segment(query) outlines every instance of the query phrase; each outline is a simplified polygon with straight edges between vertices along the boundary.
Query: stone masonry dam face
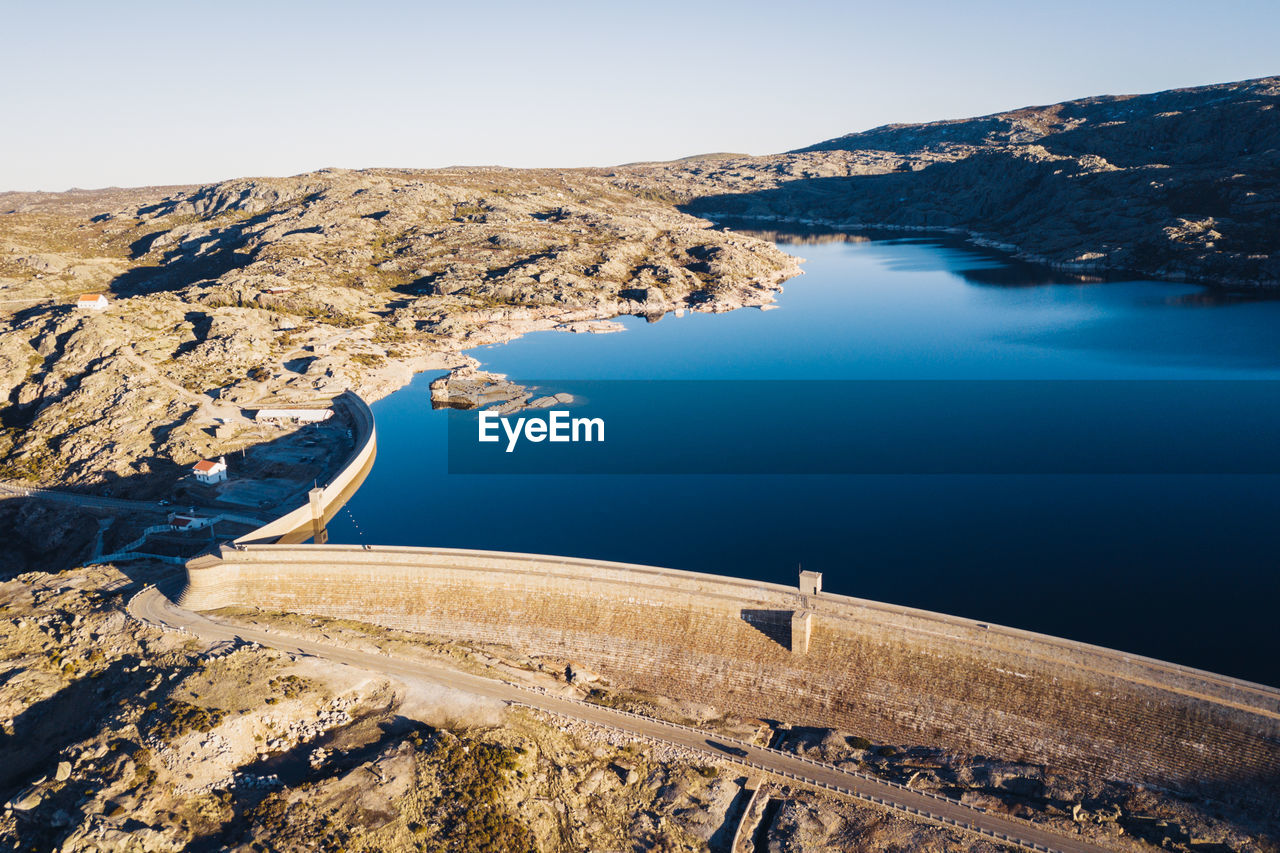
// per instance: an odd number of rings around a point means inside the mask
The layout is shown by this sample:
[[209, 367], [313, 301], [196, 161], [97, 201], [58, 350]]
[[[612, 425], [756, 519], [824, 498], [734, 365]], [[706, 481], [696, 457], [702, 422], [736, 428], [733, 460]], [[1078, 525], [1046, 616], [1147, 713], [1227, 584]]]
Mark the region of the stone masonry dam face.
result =
[[728, 713], [845, 730], [880, 744], [927, 745], [1155, 785], [1233, 803], [1258, 816], [1280, 817], [1280, 690], [1021, 630], [820, 592], [820, 580], [806, 572], [798, 588], [695, 573], [566, 558], [443, 549], [249, 544], [191, 561], [182, 605], [199, 611], [237, 605], [355, 620], [450, 640], [504, 644], [527, 654], [552, 656], [586, 666], [622, 686], [709, 704]]

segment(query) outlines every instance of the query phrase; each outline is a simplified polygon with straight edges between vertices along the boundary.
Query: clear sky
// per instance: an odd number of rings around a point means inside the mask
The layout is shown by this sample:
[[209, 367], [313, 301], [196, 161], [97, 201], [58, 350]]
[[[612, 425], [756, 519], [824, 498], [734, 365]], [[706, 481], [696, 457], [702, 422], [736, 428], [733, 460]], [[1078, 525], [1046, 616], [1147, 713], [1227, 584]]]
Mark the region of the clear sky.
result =
[[324, 167], [475, 165], [548, 166], [605, 165], [723, 150], [759, 154], [781, 151], [885, 123], [967, 116], [1096, 94], [1141, 92], [1280, 74], [1280, 4], [1272, 0], [1120, 0], [1055, 4], [1024, 0], [785, 2], [471, 2], [219, 0], [215, 3], [0, 0], [0, 191], [204, 182], [250, 175], [287, 175]]

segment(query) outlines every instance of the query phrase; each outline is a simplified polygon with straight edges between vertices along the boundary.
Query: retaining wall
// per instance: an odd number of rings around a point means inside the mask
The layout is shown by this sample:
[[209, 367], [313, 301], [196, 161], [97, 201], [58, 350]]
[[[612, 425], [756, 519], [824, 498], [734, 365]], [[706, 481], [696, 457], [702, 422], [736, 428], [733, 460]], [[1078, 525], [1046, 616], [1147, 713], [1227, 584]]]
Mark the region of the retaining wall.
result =
[[[334, 399], [334, 404], [346, 413], [353, 426], [353, 449], [329, 482], [323, 487], [321, 501], [324, 508], [323, 521], [327, 524], [364, 479], [371, 468], [376, 455], [376, 430], [371, 410], [361, 397], [352, 392], [345, 392]], [[271, 543], [280, 542], [295, 543], [304, 541], [314, 534], [314, 518], [309, 501], [270, 522], [236, 539], [236, 543]]]
[[816, 591], [696, 573], [564, 558], [444, 549], [341, 546], [246, 545], [192, 561], [182, 605], [202, 611], [236, 604], [356, 620], [453, 639], [507, 644], [524, 652], [563, 657], [628, 686], [708, 703], [731, 713], [843, 729], [886, 744], [929, 744], [968, 753], [1033, 762], [1228, 800], [1280, 818], [1280, 690], [1034, 633]]

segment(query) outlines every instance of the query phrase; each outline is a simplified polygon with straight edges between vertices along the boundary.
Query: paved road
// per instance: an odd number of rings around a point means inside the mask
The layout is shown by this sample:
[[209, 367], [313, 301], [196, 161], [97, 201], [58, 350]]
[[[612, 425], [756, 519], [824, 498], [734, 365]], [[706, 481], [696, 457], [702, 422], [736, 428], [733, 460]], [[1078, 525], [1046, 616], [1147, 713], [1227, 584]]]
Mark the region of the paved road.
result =
[[699, 730], [548, 694], [509, 683], [414, 661], [279, 635], [268, 631], [221, 623], [180, 608], [151, 586], [131, 598], [127, 610], [138, 620], [163, 628], [182, 631], [208, 641], [245, 640], [293, 654], [308, 655], [404, 679], [422, 679], [499, 701], [526, 706], [587, 723], [615, 729], [636, 737], [668, 744], [757, 769], [846, 796], [914, 814], [1029, 849], [1065, 853], [1100, 853], [1104, 848], [961, 804], [957, 801], [914, 790], [790, 754]]
[[0, 482], [0, 498], [29, 496], [98, 509], [126, 511], [179, 509], [187, 506], [160, 507], [156, 502], [94, 496], [72, 492], [22, 486], [14, 483]]
[[[154, 512], [182, 511], [192, 508], [190, 503], [178, 503], [162, 506], [155, 502], [95, 496], [71, 492], [24, 486], [0, 480], [0, 499], [23, 497], [31, 497], [71, 504], [93, 509], [127, 512], [149, 511]], [[221, 515], [229, 520], [258, 525], [262, 524], [262, 520], [252, 515], [215, 507], [196, 505], [194, 510], [209, 515]]]

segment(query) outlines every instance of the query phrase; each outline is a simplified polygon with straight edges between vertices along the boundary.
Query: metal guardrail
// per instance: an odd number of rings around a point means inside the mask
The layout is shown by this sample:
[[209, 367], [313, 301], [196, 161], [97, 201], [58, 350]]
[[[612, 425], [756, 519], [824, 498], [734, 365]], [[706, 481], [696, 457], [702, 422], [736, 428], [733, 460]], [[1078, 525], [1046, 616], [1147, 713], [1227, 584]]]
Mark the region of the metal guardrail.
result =
[[[707, 751], [721, 760], [745, 766], [845, 796], [902, 812], [1019, 846], [1040, 853], [1062, 853], [1062, 851], [1015, 836], [986, 829], [968, 822], [925, 811], [911, 806], [790, 772], [772, 768], [746, 758]], [[619, 709], [608, 708], [571, 697], [556, 696], [560, 700], [630, 717], [704, 737], [710, 735], [732, 744], [768, 752], [790, 760], [796, 760], [809, 765], [846, 774], [876, 784], [885, 785], [962, 808], [973, 808], [953, 799], [930, 792], [913, 789], [901, 784], [856, 771], [851, 771], [771, 747], [761, 746], [687, 726]], [[511, 704], [567, 718], [590, 725], [603, 725], [637, 738], [652, 742], [672, 744], [643, 734], [528, 703], [516, 701]], [[675, 743], [679, 748], [690, 748], [682, 744]]]
[[189, 558], [135, 551], [117, 552], [99, 557], [85, 563], [86, 566], [135, 560], [151, 560], [176, 565], [184, 565]]
[[[192, 558], [151, 554], [140, 550], [152, 534], [166, 532], [181, 532], [182, 528], [177, 528], [170, 524], [151, 525], [144, 529], [141, 536], [112, 553], [96, 557], [86, 563], [86, 565], [100, 565], [106, 563], [137, 559], [154, 559], [177, 565], [184, 565]], [[213, 526], [222, 521], [230, 521], [238, 523], [250, 522], [254, 524], [260, 523], [245, 516], [225, 513], [220, 513], [209, 518], [209, 523], [197, 529]]]
[[[172, 531], [176, 528], [169, 524], [161, 524], [159, 525], [152, 525], [143, 529], [142, 533], [139, 537], [127, 544], [119, 548], [114, 554], [135, 553], [146, 541], [153, 533]], [[104, 557], [95, 558], [95, 562], [99, 561], [104, 562], [109, 561]]]
[[[734, 745], [768, 752], [785, 758], [797, 760], [815, 767], [833, 770], [871, 782], [910, 792], [916, 795], [950, 803], [967, 808], [973, 808], [951, 798], [931, 792], [911, 788], [907, 785], [889, 780], [864, 772], [842, 768], [795, 753], [768, 746], [762, 746], [694, 727], [640, 714], [633, 712], [600, 705], [573, 697], [555, 696], [556, 699], [578, 705], [621, 715], [646, 722], [660, 725], [704, 737], [711, 736]], [[519, 685], [511, 685], [524, 689], [530, 689]]]

